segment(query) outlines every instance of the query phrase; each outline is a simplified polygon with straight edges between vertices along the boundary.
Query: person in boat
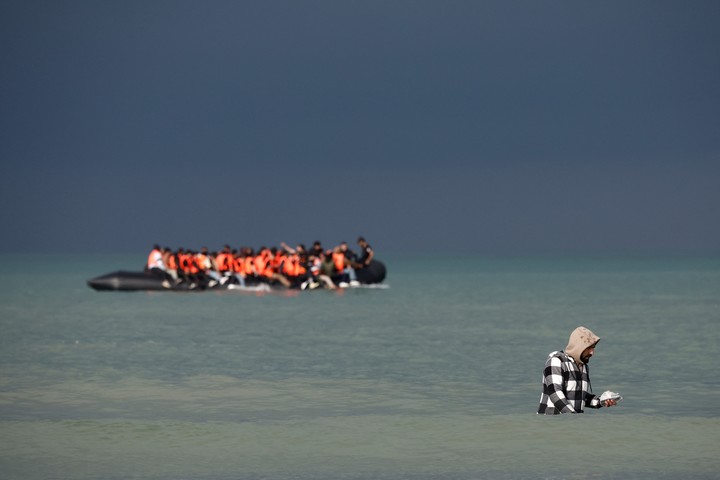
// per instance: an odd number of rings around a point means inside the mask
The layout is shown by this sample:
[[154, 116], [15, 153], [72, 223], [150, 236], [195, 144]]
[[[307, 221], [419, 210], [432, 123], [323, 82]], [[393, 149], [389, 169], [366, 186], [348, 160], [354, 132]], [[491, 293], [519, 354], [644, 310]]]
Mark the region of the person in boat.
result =
[[279, 283], [288, 288], [292, 287], [293, 283], [284, 272], [284, 265], [288, 262], [288, 258], [284, 253], [280, 252], [274, 247], [271, 250], [270, 266], [272, 273], [271, 280]]
[[269, 264], [269, 261], [271, 253], [269, 249], [265, 246], [261, 246], [259, 250], [257, 255], [254, 256], [253, 261], [253, 266], [258, 280], [264, 283], [269, 283], [269, 279], [271, 278], [272, 274], [271, 268]]
[[188, 276], [190, 280], [190, 284], [189, 288], [192, 289], [198, 288], [203, 289], [207, 287], [209, 283], [209, 279], [204, 270], [205, 267], [203, 259], [199, 257], [199, 252], [188, 249], [186, 252], [186, 258], [189, 271]]
[[216, 282], [216, 285], [219, 284], [223, 277], [219, 270], [219, 268], [217, 264], [216, 259], [218, 252], [214, 251], [210, 251], [207, 255], [208, 261], [210, 267], [208, 271], [208, 275]]
[[348, 243], [346, 241], [342, 241], [339, 246], [341, 250], [345, 256], [348, 262], [349, 263], [353, 263], [357, 261], [357, 256], [354, 251], [352, 251], [349, 247]]
[[273, 268], [273, 264], [274, 256], [271, 248], [262, 247], [259, 253], [254, 260], [254, 267], [261, 282], [268, 284], [279, 283], [286, 287], [291, 287], [291, 281], [284, 275], [280, 273]]
[[187, 280], [188, 287], [191, 289], [196, 288], [199, 282], [198, 275], [198, 270], [194, 260], [194, 252], [190, 249], [184, 250], [180, 248], [178, 255], [180, 268], [183, 272], [184, 276]]
[[283, 273], [289, 282], [289, 286], [296, 288], [306, 288], [312, 281], [312, 276], [309, 268], [307, 262], [308, 257], [301, 255], [300, 251], [296, 250], [292, 253], [288, 253], [283, 265]]
[[179, 283], [177, 260], [175, 253], [168, 247], [163, 248], [163, 262], [165, 266], [167, 274], [171, 277], [173, 286]]
[[237, 249], [231, 249], [229, 256], [228, 282], [227, 283], [240, 285], [241, 287], [245, 287], [245, 265], [244, 258]]
[[220, 278], [213, 261], [213, 255], [209, 254], [207, 247], [203, 246], [200, 251], [195, 254], [194, 259], [198, 272], [198, 276], [201, 280], [202, 284], [212, 288], [219, 283]]
[[360, 248], [360, 257], [357, 263], [358, 267], [356, 268], [364, 268], [370, 264], [374, 257], [374, 252], [372, 248], [362, 236], [359, 236], [357, 242]]
[[148, 256], [146, 264], [145, 270], [152, 273], [155, 273], [161, 276], [164, 276], [165, 270], [165, 265], [163, 261], [163, 255], [162, 248], [157, 244], [155, 244], [152, 249]]
[[280, 249], [276, 247], [271, 247], [270, 251], [272, 255], [270, 263], [274, 272], [278, 273], [283, 272], [284, 263], [287, 259], [287, 255], [284, 250]]
[[593, 408], [610, 407], [617, 404], [616, 400], [610, 399], [601, 402], [599, 397], [593, 394], [590, 383], [588, 363], [593, 354], [600, 338], [587, 328], [582, 326], [577, 328], [571, 333], [568, 344], [564, 350], [551, 352], [548, 357], [543, 372], [542, 392], [537, 413], [548, 415], [571, 413], [583, 413], [584, 407]]
[[303, 280], [298, 284], [302, 290], [309, 289], [315, 289], [321, 286], [324, 286], [329, 289], [335, 289], [336, 287], [330, 276], [332, 273], [332, 265], [331, 263], [330, 274], [325, 273], [323, 270], [323, 264], [324, 252], [320, 252], [319, 257], [313, 253], [310, 253], [308, 257], [307, 270], [307, 274], [298, 280]]
[[157, 244], [155, 244], [148, 256], [145, 271], [163, 280], [163, 287], [170, 288], [173, 280], [166, 270], [166, 266], [163, 257], [163, 249]]
[[357, 278], [355, 270], [355, 266], [357, 262], [357, 255], [349, 247], [347, 241], [342, 241], [339, 246], [341, 251], [345, 257], [345, 268], [344, 273], [348, 274], [348, 278], [351, 285], [357, 284]]
[[[336, 267], [333, 258], [333, 250], [328, 249], [325, 250], [320, 258], [320, 270], [321, 274], [328, 277], [332, 283], [334, 289], [336, 286], [335, 279], [336, 271]], [[330, 288], [326, 281], [325, 284]]]
[[177, 263], [177, 267], [178, 283], [190, 284], [189, 274], [189, 270], [187, 266], [186, 254], [183, 247], [179, 247], [174, 253], [175, 260]]
[[316, 240], [313, 244], [309, 253], [309, 255], [311, 255], [318, 259], [324, 254], [324, 250], [322, 246], [321, 242]]
[[288, 258], [299, 265], [303, 271], [303, 275], [307, 274], [310, 269], [309, 256], [310, 254], [303, 243], [297, 244], [295, 248], [290, 247], [287, 243], [281, 241], [281, 246], [282, 250], [286, 253]]
[[244, 272], [245, 285], [256, 285], [260, 283], [259, 273], [255, 270], [255, 251], [250, 247], [241, 247], [241, 257], [243, 260], [243, 265], [240, 271]]
[[334, 264], [332, 260], [332, 252], [331, 250], [320, 252], [319, 256], [311, 255], [311, 272], [315, 281], [314, 283], [323, 285], [329, 289], [335, 289], [337, 288], [332, 279], [332, 275], [334, 274]]
[[215, 255], [214, 260], [217, 271], [220, 277], [220, 284], [224, 285], [232, 280], [233, 272], [232, 273], [233, 260], [233, 256], [229, 245], [226, 244], [220, 252]]
[[347, 287], [351, 279], [349, 272], [350, 270], [354, 271], [342, 251], [340, 246], [336, 246], [332, 251], [331, 258], [334, 267], [331, 277], [336, 284], [343, 288]]

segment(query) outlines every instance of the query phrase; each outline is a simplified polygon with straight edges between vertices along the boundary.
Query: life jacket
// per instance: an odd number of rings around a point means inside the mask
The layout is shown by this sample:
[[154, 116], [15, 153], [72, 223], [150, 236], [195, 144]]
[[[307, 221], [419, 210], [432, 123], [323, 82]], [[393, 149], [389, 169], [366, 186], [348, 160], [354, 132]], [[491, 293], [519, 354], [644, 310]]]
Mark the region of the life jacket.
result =
[[245, 264], [245, 257], [233, 257], [231, 254], [230, 258], [230, 262], [233, 272], [239, 274], [246, 275]]
[[176, 256], [174, 254], [170, 254], [168, 257], [167, 265], [166, 265], [168, 270], [177, 270], [178, 265], [177, 264]]
[[283, 264], [286, 260], [287, 259], [287, 255], [286, 254], [282, 252], [277, 252], [272, 261], [272, 265], [273, 269], [277, 272], [281, 271]]
[[254, 264], [255, 270], [257, 274], [269, 278], [274, 274], [271, 263], [271, 255], [269, 250], [263, 250], [259, 255], [255, 257]]
[[163, 269], [164, 267], [162, 260], [162, 253], [157, 249], [153, 249], [149, 254], [147, 262], [147, 269], [159, 268]]
[[264, 270], [266, 265], [266, 261], [263, 255], [259, 254], [259, 255], [255, 256], [253, 260], [253, 267], [256, 273], [260, 275], [261, 275]]
[[197, 273], [197, 269], [194, 267], [194, 263], [190, 254], [186, 253], [178, 253], [178, 261], [180, 269], [185, 273], [193, 273], [193, 269], [195, 269], [195, 273]]
[[209, 269], [210, 269], [211, 265], [209, 260], [207, 256], [201, 253], [197, 253], [195, 257], [195, 264], [196, 264], [199, 271], [203, 271], [204, 272]]
[[244, 259], [244, 273], [247, 275], [251, 275], [251, 276], [255, 274], [254, 263], [254, 257], [247, 255]]
[[232, 255], [229, 253], [222, 252], [217, 255], [216, 260], [217, 267], [219, 272], [225, 272], [231, 270], [233, 263]]
[[303, 275], [308, 271], [306, 269], [301, 263], [299, 255], [295, 254], [290, 254], [285, 261], [283, 270], [286, 275], [293, 277], [297, 277]]
[[345, 257], [343, 253], [341, 252], [337, 252], [332, 254], [332, 258], [335, 268], [336, 271], [340, 273], [344, 272], [345, 268]]
[[284, 262], [283, 267], [282, 273], [289, 277], [293, 277], [297, 276], [296, 271], [296, 255], [289, 255]]

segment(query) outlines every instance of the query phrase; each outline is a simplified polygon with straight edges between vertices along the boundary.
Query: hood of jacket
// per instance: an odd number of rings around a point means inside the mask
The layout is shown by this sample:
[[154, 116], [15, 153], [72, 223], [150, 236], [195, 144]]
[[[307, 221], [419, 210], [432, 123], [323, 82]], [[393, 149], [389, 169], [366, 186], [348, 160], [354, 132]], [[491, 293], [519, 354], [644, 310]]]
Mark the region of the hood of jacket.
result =
[[584, 365], [581, 359], [581, 355], [584, 350], [589, 347], [594, 346], [600, 341], [600, 338], [587, 328], [582, 326], [578, 327], [571, 333], [568, 344], [565, 349], [565, 353], [572, 357], [579, 365]]

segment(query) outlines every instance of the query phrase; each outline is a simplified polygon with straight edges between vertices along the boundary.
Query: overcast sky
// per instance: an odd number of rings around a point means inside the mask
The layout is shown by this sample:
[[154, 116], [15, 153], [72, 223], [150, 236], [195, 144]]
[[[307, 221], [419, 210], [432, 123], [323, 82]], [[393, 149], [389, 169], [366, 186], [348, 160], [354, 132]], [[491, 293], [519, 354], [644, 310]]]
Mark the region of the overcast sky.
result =
[[185, 247], [323, 242], [329, 244], [365, 235], [377, 251], [473, 251], [479, 253], [720, 252], [720, 3], [716, 1], [341, 1], [204, 1], [0, 0], [0, 202], [0, 252], [144, 252], [154, 243]]

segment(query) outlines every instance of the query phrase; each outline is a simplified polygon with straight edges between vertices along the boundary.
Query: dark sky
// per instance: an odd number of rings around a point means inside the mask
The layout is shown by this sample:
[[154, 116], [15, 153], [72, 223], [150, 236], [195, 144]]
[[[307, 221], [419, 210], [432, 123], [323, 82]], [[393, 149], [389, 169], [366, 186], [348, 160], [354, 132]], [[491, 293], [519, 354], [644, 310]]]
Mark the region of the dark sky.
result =
[[379, 1], [182, 1], [72, 1], [0, 0], [0, 202], [0, 252], [144, 252], [154, 243], [187, 247], [311, 242], [317, 238], [328, 244], [365, 235], [377, 251], [473, 251], [479, 253], [720, 252], [720, 3], [716, 1]]

